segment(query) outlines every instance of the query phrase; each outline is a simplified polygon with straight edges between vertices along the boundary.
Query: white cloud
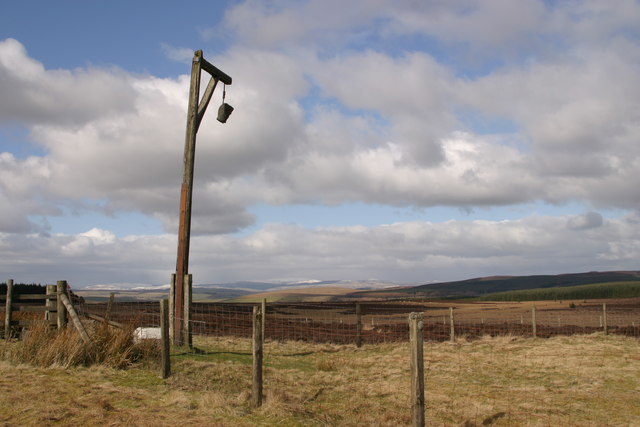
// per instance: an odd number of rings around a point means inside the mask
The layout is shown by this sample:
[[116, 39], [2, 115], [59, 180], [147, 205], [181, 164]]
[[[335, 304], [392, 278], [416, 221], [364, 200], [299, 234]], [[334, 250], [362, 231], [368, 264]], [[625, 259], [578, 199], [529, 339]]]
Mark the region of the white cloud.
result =
[[[16, 159], [9, 153], [2, 153], [0, 160], [5, 166], [0, 173], [0, 187], [5, 198], [10, 197], [23, 206], [23, 211], [3, 220], [3, 229], [27, 229], [25, 216], [54, 211], [61, 202], [83, 211], [87, 199], [104, 201], [101, 207], [92, 206], [108, 213], [116, 211], [140, 211], [162, 220], [168, 230], [173, 231], [177, 214], [185, 123], [187, 76], [171, 79], [127, 75], [119, 71], [111, 76], [117, 80], [112, 91], [124, 90], [131, 103], [117, 115], [109, 114], [108, 104], [103, 112], [81, 122], [36, 120], [37, 124], [31, 125], [32, 115], [18, 118], [31, 127], [31, 138], [46, 150], [46, 156]], [[209, 112], [200, 130], [196, 166], [198, 199], [194, 204], [194, 232], [228, 232], [250, 224], [253, 218], [235, 196], [224, 191], [224, 182], [251, 173], [266, 163], [278, 161], [286, 157], [289, 146], [296, 143], [294, 131], [303, 127], [301, 111], [290, 97], [303, 92], [305, 83], [301, 73], [296, 74], [294, 62], [280, 55], [245, 53], [229, 60], [241, 70], [237, 75], [248, 84], [235, 91], [229, 88], [228, 100], [238, 107], [231, 122], [225, 128], [215, 121], [215, 111]], [[0, 49], [0, 55], [5, 54], [5, 64], [23, 60], [33, 65], [42, 81], [56, 87], [60, 82], [54, 78], [58, 72], [48, 71], [26, 55], [25, 50], [14, 40], [3, 42], [11, 46], [10, 55]], [[63, 105], [75, 95], [60, 93], [57, 102]], [[255, 79], [263, 73], [269, 80]], [[74, 116], [73, 110], [59, 114]], [[104, 82], [99, 78], [94, 85], [99, 86]], [[29, 106], [31, 110], [38, 111], [39, 106]], [[69, 73], [68, 78], [72, 84], [74, 75]], [[213, 101], [211, 109], [218, 107]], [[291, 84], [297, 79], [297, 86]]]
[[596, 212], [588, 212], [587, 214], [571, 217], [568, 221], [568, 226], [572, 229], [579, 229], [577, 230], [599, 227], [603, 225], [603, 219], [602, 215]]
[[293, 157], [280, 174], [288, 177], [275, 183], [293, 189], [293, 194], [314, 195], [312, 200], [333, 204], [346, 200], [361, 200], [366, 202], [399, 205], [433, 206], [438, 205], [469, 206], [502, 205], [535, 199], [543, 193], [536, 176], [529, 172], [529, 160], [514, 148], [464, 133], [455, 133], [441, 141], [443, 161], [437, 167], [423, 168], [403, 162], [405, 154], [398, 145], [390, 143], [374, 148], [364, 148], [347, 154], [342, 153], [306, 152], [299, 157]]
[[30, 123], [52, 123], [70, 125], [78, 125], [104, 115], [114, 116], [130, 109], [134, 101], [133, 94], [128, 90], [129, 84], [125, 73], [117, 69], [45, 70], [41, 63], [29, 57], [23, 45], [15, 39], [0, 40], [0, 91], [4, 95], [0, 99], [0, 122], [12, 120]]
[[442, 2], [425, 2], [418, 4], [409, 1], [401, 2], [392, 13], [393, 19], [390, 25], [393, 31], [400, 33], [414, 32], [426, 34], [448, 42], [467, 43], [474, 48], [502, 48], [509, 45], [516, 46], [522, 44], [526, 38], [538, 33], [545, 28], [545, 18], [549, 15], [542, 2], [534, 0], [523, 0], [516, 2], [505, 0], [494, 0], [479, 2], [468, 0]]
[[[579, 270], [591, 261], [608, 268], [623, 264], [638, 251], [631, 225], [635, 217], [606, 220], [594, 211], [614, 207], [639, 211], [640, 125], [640, 7], [636, 1], [618, 0], [613, 7], [594, 1], [551, 2], [494, 0], [483, 2], [465, 0], [420, 3], [388, 0], [342, 2], [313, 0], [268, 2], [244, 1], [229, 8], [220, 27], [228, 29], [229, 50], [216, 56], [216, 64], [235, 79], [225, 99], [236, 108], [227, 125], [214, 120], [222, 88], [218, 88], [198, 135], [193, 230], [200, 247], [192, 258], [203, 277], [217, 274], [206, 266], [211, 258], [225, 260], [214, 266], [225, 278], [250, 261], [257, 278], [302, 276], [331, 271], [356, 278], [384, 275], [383, 267], [412, 279], [429, 270], [445, 276], [448, 268], [494, 274], [507, 262], [515, 272], [537, 268]], [[171, 236], [137, 236], [125, 241], [99, 228], [76, 236], [61, 236], [37, 219], [70, 211], [140, 212], [160, 220], [168, 233], [176, 230], [189, 79], [187, 75], [167, 79], [129, 73], [117, 68], [46, 69], [18, 40], [0, 40], [0, 124], [22, 125], [43, 154], [20, 158], [9, 152], [0, 153], [0, 222], [3, 242], [24, 250], [24, 258], [8, 257], [18, 265], [50, 263], [59, 258], [91, 265], [100, 258], [116, 264], [136, 260], [150, 268], [116, 280], [124, 282], [164, 281], [159, 261], [174, 263], [162, 247]], [[576, 200], [595, 212], [571, 218], [528, 217], [520, 221], [477, 223], [468, 222], [395, 224], [384, 227], [305, 230], [297, 227], [269, 225], [247, 238], [211, 235], [240, 231], [256, 220], [247, 208], [255, 204], [317, 203], [331, 205], [352, 202], [418, 207], [447, 206], [469, 208], [539, 202], [560, 204]], [[180, 61], [191, 57], [192, 50], [163, 45], [166, 56]], [[323, 265], [288, 275], [286, 268], [298, 269], [322, 256]], [[154, 248], [150, 258], [138, 258], [141, 242]], [[551, 247], [558, 260], [547, 263]], [[491, 124], [508, 123], [507, 130]]]
[[[200, 236], [192, 239], [191, 264], [196, 283], [222, 283], [236, 281], [240, 269], [244, 280], [262, 280], [290, 277], [314, 279], [358, 279], [365, 277], [387, 280], [411, 281], [452, 280], [483, 274], [525, 274], [620, 269], [637, 255], [640, 242], [637, 215], [604, 220], [599, 214], [592, 212], [581, 216], [550, 217], [534, 216], [508, 221], [449, 221], [441, 223], [411, 222], [368, 227], [359, 226], [306, 229], [293, 225], [271, 224], [245, 237], [219, 236]], [[108, 231], [95, 229], [78, 235], [28, 235], [0, 234], [0, 267], [5, 273], [19, 280], [53, 281], [63, 279], [69, 280], [74, 287], [102, 283], [98, 277], [108, 275], [114, 282], [167, 283], [175, 257], [175, 237], [167, 235], [114, 238]]]
[[352, 32], [367, 32], [372, 19], [385, 14], [389, 7], [389, 2], [382, 0], [352, 0], [348, 5], [338, 0], [313, 0], [302, 2], [288, 0], [275, 2], [264, 2], [256, 0], [248, 0], [228, 9], [225, 18], [225, 26], [236, 34], [238, 43], [269, 49], [276, 47], [314, 44], [334, 46], [345, 43], [345, 38], [351, 39], [359, 37]]
[[162, 43], [161, 47], [165, 55], [170, 59], [174, 61], [185, 63], [190, 63], [193, 57], [194, 53], [194, 49], [175, 47], [171, 45], [166, 43]]

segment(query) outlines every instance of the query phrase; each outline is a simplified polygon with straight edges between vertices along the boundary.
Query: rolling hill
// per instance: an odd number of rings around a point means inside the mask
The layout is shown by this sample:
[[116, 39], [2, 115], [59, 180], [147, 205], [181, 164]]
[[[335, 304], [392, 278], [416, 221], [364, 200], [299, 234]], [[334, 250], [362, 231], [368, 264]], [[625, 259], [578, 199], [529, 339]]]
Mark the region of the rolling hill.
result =
[[593, 272], [551, 275], [511, 276], [496, 276], [476, 278], [464, 280], [421, 285], [413, 287], [399, 288], [384, 290], [355, 292], [347, 296], [353, 298], [414, 298], [418, 297], [433, 298], [446, 298], [479, 297], [484, 295], [512, 291], [516, 291], [562, 287], [570, 287], [604, 283], [631, 282], [640, 280], [640, 271], [612, 271], [608, 272]]

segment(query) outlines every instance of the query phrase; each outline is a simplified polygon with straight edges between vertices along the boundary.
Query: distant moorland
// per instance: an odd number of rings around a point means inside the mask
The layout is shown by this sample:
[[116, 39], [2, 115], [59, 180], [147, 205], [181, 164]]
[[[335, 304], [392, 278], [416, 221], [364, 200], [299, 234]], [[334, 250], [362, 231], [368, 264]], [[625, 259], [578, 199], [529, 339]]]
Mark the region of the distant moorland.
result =
[[[621, 298], [640, 297], [640, 271], [611, 271], [548, 275], [512, 276], [499, 276], [483, 277], [457, 281], [427, 284], [416, 286], [398, 286], [381, 288], [379, 283], [373, 284], [371, 289], [366, 282], [360, 283], [361, 289], [342, 285], [347, 282], [335, 281], [319, 282], [312, 285], [300, 284], [277, 287], [273, 284], [259, 283], [257, 288], [249, 289], [255, 284], [248, 282], [242, 282], [246, 287], [203, 285], [193, 287], [194, 300], [200, 301], [249, 302], [259, 301], [264, 298], [271, 302], [276, 302], [356, 300], [423, 299], [433, 300], [444, 299], [475, 299], [485, 301], [513, 301]], [[118, 300], [155, 300], [168, 297], [168, 289], [112, 290], [86, 290], [76, 292], [90, 301], [104, 301], [114, 291]]]
[[612, 271], [610, 272], [595, 272], [549, 275], [513, 276], [497, 276], [477, 278], [459, 281], [429, 284], [411, 287], [373, 291], [364, 291], [352, 293], [348, 297], [357, 298], [427, 298], [431, 299], [454, 298], [477, 298], [482, 300], [509, 301], [569, 299], [616, 298], [636, 297], [640, 295], [640, 271]]

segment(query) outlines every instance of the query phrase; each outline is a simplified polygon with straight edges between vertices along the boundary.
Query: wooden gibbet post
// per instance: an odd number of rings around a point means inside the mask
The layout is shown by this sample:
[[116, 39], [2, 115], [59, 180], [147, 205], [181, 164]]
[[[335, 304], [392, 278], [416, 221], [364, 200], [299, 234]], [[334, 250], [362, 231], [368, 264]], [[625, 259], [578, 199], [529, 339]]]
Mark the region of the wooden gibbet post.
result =
[[454, 312], [454, 308], [450, 306], [449, 310], [450, 324], [450, 340], [451, 342], [455, 342], [455, 325]]
[[[193, 55], [187, 115], [187, 119], [183, 165], [183, 176], [180, 197], [178, 240], [174, 302], [174, 344], [180, 346], [184, 344], [184, 324], [191, 320], [185, 317], [185, 309], [184, 305], [185, 295], [188, 291], [185, 279], [188, 273], [190, 241], [191, 217], [196, 138], [198, 129], [207, 107], [218, 81], [231, 86], [232, 78], [218, 69], [203, 58], [202, 50], [196, 50]], [[201, 99], [199, 99], [201, 75], [201, 69], [210, 74], [211, 78]]]
[[65, 307], [62, 301], [61, 295], [66, 295], [67, 291], [67, 286], [68, 286], [66, 281], [62, 280], [63, 281], [57, 281], [57, 325], [58, 329], [62, 329], [62, 328], [66, 327], [67, 321], [67, 312]]
[[537, 336], [537, 331], [536, 312], [536, 307], [537, 306], [533, 305], [531, 310], [532, 316], [532, 334], [533, 338], [536, 338]]
[[606, 303], [603, 303], [603, 316], [602, 314], [603, 322], [603, 329], [604, 335], [608, 335], [608, 329], [607, 312]]
[[174, 345], [183, 346], [185, 284], [184, 280], [188, 272], [188, 267], [190, 243], [191, 213], [195, 147], [196, 139], [196, 125], [200, 82], [201, 64], [200, 59], [202, 52], [194, 54], [192, 65], [189, 97], [188, 104], [186, 133], [183, 166], [183, 178], [181, 188], [177, 262], [174, 300]]
[[161, 376], [164, 380], [169, 377], [171, 372], [170, 355], [169, 321], [169, 317], [168, 300], [164, 299], [160, 301], [160, 313], [161, 341], [162, 352], [161, 355]]
[[4, 338], [9, 340], [11, 337], [11, 333], [12, 311], [13, 287], [13, 279], [8, 279], [6, 284], [7, 286], [5, 309]]
[[191, 318], [192, 296], [192, 274], [187, 274], [184, 279], [184, 283], [186, 284], [184, 292], [184, 330], [183, 328], [184, 336], [184, 344], [188, 346], [190, 350], [193, 348], [192, 343], [192, 325]]
[[253, 407], [259, 407], [262, 405], [263, 383], [263, 347], [262, 324], [262, 310], [260, 306], [253, 306], [253, 344], [252, 348], [253, 364], [252, 387], [252, 403]]
[[424, 352], [423, 347], [424, 317], [423, 313], [414, 312], [409, 315], [410, 348], [411, 388], [412, 424], [415, 427], [424, 427], [425, 423], [425, 403], [424, 380]]
[[362, 344], [362, 320], [361, 307], [360, 303], [356, 303], [355, 312], [356, 310], [356, 346], [361, 348]]
[[169, 335], [172, 342], [175, 342], [174, 329], [174, 323], [175, 325], [174, 319], [175, 297], [175, 291], [176, 275], [174, 272], [171, 276], [169, 299], [168, 305], [169, 303]]

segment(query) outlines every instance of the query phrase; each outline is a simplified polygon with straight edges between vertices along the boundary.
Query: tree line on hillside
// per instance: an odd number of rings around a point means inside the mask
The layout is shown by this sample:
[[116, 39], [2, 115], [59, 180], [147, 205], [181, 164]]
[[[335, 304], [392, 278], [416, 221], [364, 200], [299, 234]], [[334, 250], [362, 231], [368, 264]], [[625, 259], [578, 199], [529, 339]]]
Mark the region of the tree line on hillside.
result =
[[[21, 283], [13, 283], [13, 292], [17, 294], [46, 294], [46, 287], [42, 285], [33, 283], [29, 284]], [[5, 281], [4, 283], [0, 283], [0, 295], [5, 295], [7, 291], [7, 285]]]
[[542, 288], [536, 289], [512, 291], [489, 294], [476, 298], [482, 301], [528, 301], [551, 300], [592, 299], [600, 299], [623, 298], [640, 297], [640, 281], [633, 281], [631, 282], [601, 283], [597, 284], [566, 287]]
[[[42, 294], [46, 294], [46, 286], [44, 285], [33, 283], [28, 284], [22, 283], [13, 283], [13, 291], [14, 295], [27, 295]], [[70, 296], [71, 300], [75, 303], [84, 303], [84, 298], [74, 293], [73, 290], [69, 289]], [[7, 286], [6, 282], [2, 282], [4, 283], [0, 283], [0, 296], [6, 295], [7, 291]]]

